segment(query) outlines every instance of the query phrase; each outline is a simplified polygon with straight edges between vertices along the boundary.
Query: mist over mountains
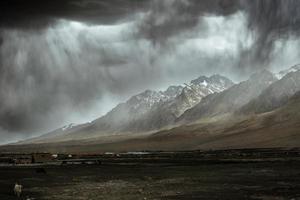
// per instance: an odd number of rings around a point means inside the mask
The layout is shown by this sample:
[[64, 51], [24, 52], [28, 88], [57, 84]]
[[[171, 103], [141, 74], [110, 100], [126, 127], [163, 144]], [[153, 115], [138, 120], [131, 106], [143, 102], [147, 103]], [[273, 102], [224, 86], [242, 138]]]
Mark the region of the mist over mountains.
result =
[[[300, 4], [297, 0], [179, 0], [64, 0], [58, 1], [22, 0], [0, 1], [0, 144], [21, 140], [39, 135], [70, 123], [82, 124], [95, 120], [104, 115], [122, 102], [126, 102], [131, 97], [148, 89], [155, 91], [153, 99], [163, 95], [173, 98], [171, 94], [162, 94], [157, 91], [164, 91], [171, 85], [182, 87], [184, 93], [173, 100], [164, 99], [161, 103], [155, 102], [157, 106], [141, 105], [141, 110], [151, 110], [151, 112], [138, 114], [123, 125], [113, 125], [115, 130], [150, 130], [180, 121], [178, 118], [188, 109], [193, 107], [212, 90], [218, 92], [215, 88], [209, 88], [201, 94], [194, 93], [192, 88], [198, 85], [187, 88], [182, 83], [187, 83], [198, 76], [210, 77], [215, 74], [221, 75], [236, 83], [248, 80], [251, 75], [264, 69], [276, 73], [300, 62], [299, 8]], [[227, 102], [223, 112], [231, 109]], [[211, 116], [216, 112], [210, 107]], [[112, 125], [103, 122], [103, 127]], [[121, 110], [129, 112], [124, 106]], [[276, 74], [277, 78], [284, 75]]]
[[[240, 112], [247, 113], [251, 112], [256, 113], [261, 113], [271, 111], [275, 109], [280, 107], [288, 102], [291, 97], [297, 92], [299, 91], [300, 83], [300, 70], [294, 71], [296, 70], [292, 70], [291, 72], [282, 77], [279, 81], [275, 82], [268, 87], [257, 97], [253, 99], [247, 104], [242, 107]], [[294, 67], [290, 69], [295, 69], [295, 67]]]
[[[209, 77], [201, 76], [187, 84], [169, 87], [164, 91], [157, 91], [147, 90], [130, 98], [125, 102], [118, 105], [105, 115], [89, 123], [81, 124], [71, 124], [39, 137], [27, 140], [16, 145], [45, 145], [49, 144], [66, 145], [66, 149], [81, 142], [88, 148], [93, 144], [93, 149], [100, 149], [104, 145], [103, 150], [109, 150], [104, 147], [114, 148], [118, 151], [124, 148], [131, 150], [131, 145], [134, 150], [147, 150], [145, 148], [156, 150], [166, 149], [170, 150], [189, 149], [195, 148], [195, 144], [202, 144], [206, 147], [206, 138], [237, 134], [241, 132], [251, 139], [246, 144], [254, 147], [258, 146], [257, 130], [263, 135], [261, 140], [265, 141], [267, 137], [269, 146], [288, 146], [293, 144], [288, 138], [298, 130], [297, 121], [299, 117], [297, 113], [300, 88], [300, 70], [297, 70], [297, 66], [293, 66], [285, 70], [275, 73], [265, 70], [252, 74], [248, 80], [238, 83], [234, 83], [226, 77], [218, 75], [213, 75]], [[269, 133], [269, 128], [276, 126], [277, 121], [281, 124], [273, 138]], [[226, 140], [218, 139], [218, 147], [226, 148], [231, 146]], [[274, 142], [281, 134], [288, 136], [284, 142]], [[180, 146], [180, 137], [191, 146]], [[282, 132], [287, 123], [291, 124], [288, 131]], [[242, 147], [246, 143], [241, 142], [233, 144]], [[261, 133], [265, 128], [266, 132]]]

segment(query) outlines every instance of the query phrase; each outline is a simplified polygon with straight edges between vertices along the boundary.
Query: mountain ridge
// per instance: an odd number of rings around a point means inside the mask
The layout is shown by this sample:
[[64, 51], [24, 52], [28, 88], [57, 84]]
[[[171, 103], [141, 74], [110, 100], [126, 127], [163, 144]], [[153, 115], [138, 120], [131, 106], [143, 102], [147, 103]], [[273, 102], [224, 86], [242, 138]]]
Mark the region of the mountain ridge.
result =
[[290, 97], [294, 95], [296, 92], [300, 91], [300, 67], [299, 70], [289, 72], [283, 77], [279, 80], [272, 84], [267, 88], [256, 98], [252, 100], [247, 104], [242, 107], [238, 112], [246, 114], [253, 113], [262, 113], [266, 112], [271, 111], [287, 103]]
[[0, 146], [0, 150], [4, 152], [28, 152], [41, 151], [71, 153], [92, 153], [142, 151], [173, 151], [194, 150], [229, 149], [252, 148], [292, 148], [300, 146], [300, 133], [299, 135], [300, 125], [299, 123], [300, 119], [300, 92], [296, 92], [285, 105], [271, 112], [260, 114], [253, 116], [238, 116], [230, 118], [224, 118], [214, 122], [204, 123], [198, 123], [176, 127], [168, 130], [163, 130], [152, 134], [144, 135], [139, 135], [132, 138], [127, 137], [115, 140], [109, 140], [101, 138], [90, 140], [69, 141], [54, 143], [48, 143]]
[[[119, 104], [104, 116], [97, 119], [89, 123], [77, 125], [69, 125], [37, 138], [26, 141], [29, 142], [42, 143], [46, 141], [50, 142], [77, 141], [102, 137], [126, 137], [133, 136], [136, 132], [140, 135], [151, 135], [155, 133], [195, 123], [205, 124], [216, 123], [225, 118], [229, 120], [233, 119], [259, 115], [268, 112], [273, 111], [287, 104], [300, 88], [300, 72], [294, 66], [290, 69], [284, 70], [286, 73], [281, 79], [277, 79], [274, 73], [265, 70], [252, 74], [248, 80], [235, 84], [227, 78], [220, 75], [213, 75], [209, 77], [201, 76], [193, 80], [188, 84], [168, 87], [165, 91], [156, 91], [148, 90], [133, 96], [123, 103]], [[269, 99], [276, 99], [273, 94], [286, 94], [284, 100], [277, 104], [276, 103], [269, 109], [257, 112], [255, 106], [248, 106], [258, 99], [263, 103], [263, 96], [270, 97]], [[118, 116], [118, 119], [114, 119], [114, 115]], [[290, 90], [284, 90], [281, 88], [287, 88]], [[202, 131], [209, 129], [204, 127]], [[210, 130], [215, 130], [211, 126]], [[278, 89], [281, 93], [276, 92]]]
[[[67, 130], [67, 132], [61, 131], [58, 129], [52, 132], [53, 137], [70, 137], [70, 139], [77, 139], [87, 137], [94, 137], [100, 134], [116, 134], [121, 132], [152, 131], [157, 130], [174, 122], [176, 118], [182, 114], [186, 109], [190, 108], [200, 101], [204, 97], [209, 94], [216, 92], [220, 92], [230, 87], [234, 84], [231, 80], [223, 76], [215, 74], [209, 77], [201, 76], [193, 80], [188, 84], [168, 87], [165, 91], [158, 91], [146, 90], [143, 92], [133, 96], [125, 102], [119, 104], [105, 115], [89, 123], [83, 124]], [[51, 139], [51, 133], [48, 133], [46, 138]], [[39, 138], [34, 140], [27, 140], [38, 142]]]
[[206, 117], [212, 117], [228, 113], [233, 112], [241, 107], [247, 103], [252, 99], [256, 97], [266, 88], [272, 83], [278, 80], [272, 73], [264, 69], [263, 71], [252, 74], [248, 80], [239, 83], [222, 92], [214, 94], [209, 95], [203, 98], [201, 102], [192, 108], [186, 111], [183, 115], [178, 118], [177, 122], [183, 124], [181, 123], [191, 122]]

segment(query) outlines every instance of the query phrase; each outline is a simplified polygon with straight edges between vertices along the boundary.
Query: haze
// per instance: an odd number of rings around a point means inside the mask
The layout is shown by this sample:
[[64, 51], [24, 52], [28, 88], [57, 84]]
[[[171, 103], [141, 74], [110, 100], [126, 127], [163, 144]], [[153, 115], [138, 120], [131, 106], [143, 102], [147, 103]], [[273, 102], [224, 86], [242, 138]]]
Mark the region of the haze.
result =
[[201, 75], [221, 74], [237, 82], [248, 78], [252, 73], [264, 68], [274, 71], [278, 71], [299, 63], [299, 30], [300, 16], [299, 12], [300, 2], [295, 0], [273, 0], [249, 1], [207, 0], [203, 1], [191, 0], [147, 0], [143, 1], [115, 0], [96, 0], [92, 1], [72, 0], [57, 1], [48, 3], [32, 0], [26, 1], [14, 0], [0, 3], [0, 143], [10, 142], [41, 134], [70, 123], [81, 123], [90, 121], [103, 115], [119, 103], [138, 93], [147, 89], [162, 90], [171, 85], [183, 84]]

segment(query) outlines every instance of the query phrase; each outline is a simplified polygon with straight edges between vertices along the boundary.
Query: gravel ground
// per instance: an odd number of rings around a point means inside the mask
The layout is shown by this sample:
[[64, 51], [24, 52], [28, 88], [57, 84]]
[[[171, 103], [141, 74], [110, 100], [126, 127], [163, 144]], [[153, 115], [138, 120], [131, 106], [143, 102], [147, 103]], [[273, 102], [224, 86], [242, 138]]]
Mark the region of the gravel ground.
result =
[[164, 165], [117, 165], [79, 166], [59, 166], [45, 167], [46, 173], [37, 173], [37, 170], [33, 168], [0, 168], [0, 200], [10, 200], [17, 199], [13, 193], [13, 187], [16, 180], [25, 187], [21, 199], [50, 200], [72, 200], [76, 199], [81, 200], [126, 200], [183, 199], [187, 200], [200, 199], [283, 199], [295, 200], [300, 199], [300, 162], [293, 162], [271, 162], [249, 163], [219, 164], [207, 164], [188, 166]]

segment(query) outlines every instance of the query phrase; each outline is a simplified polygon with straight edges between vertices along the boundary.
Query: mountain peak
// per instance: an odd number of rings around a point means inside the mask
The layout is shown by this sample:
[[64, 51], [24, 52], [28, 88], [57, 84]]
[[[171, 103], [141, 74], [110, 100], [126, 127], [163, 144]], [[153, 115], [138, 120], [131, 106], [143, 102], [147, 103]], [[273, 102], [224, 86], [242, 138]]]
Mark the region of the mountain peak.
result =
[[267, 88], [256, 98], [252, 100], [246, 105], [241, 108], [240, 112], [244, 113], [261, 113], [268, 112], [280, 107], [288, 102], [289, 98], [291, 97], [300, 90], [300, 71], [290, 72], [283, 77], [279, 80], [273, 83]]
[[209, 78], [205, 76], [202, 76], [198, 77], [198, 78], [191, 81], [190, 84], [194, 85], [198, 85], [204, 82], [206, 82], [210, 79]]
[[300, 70], [300, 64], [296, 64], [298, 65], [295, 65], [287, 69], [281, 71], [276, 74], [276, 77], [279, 79], [283, 78], [284, 76], [292, 72], [296, 72], [296, 71]]
[[209, 84], [222, 84], [224, 86], [232, 85], [234, 83], [231, 80], [223, 76], [218, 74], [215, 74], [209, 77], [203, 76], [198, 77], [198, 78], [191, 81], [190, 84], [193, 85], [201, 85], [205, 87]]

